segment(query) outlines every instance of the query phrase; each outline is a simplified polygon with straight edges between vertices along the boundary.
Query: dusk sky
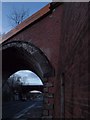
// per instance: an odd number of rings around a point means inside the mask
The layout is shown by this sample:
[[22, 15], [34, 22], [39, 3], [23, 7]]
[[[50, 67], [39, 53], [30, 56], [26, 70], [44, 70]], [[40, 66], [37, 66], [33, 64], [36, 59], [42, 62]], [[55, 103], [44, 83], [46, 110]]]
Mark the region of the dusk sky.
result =
[[42, 8], [50, 2], [2, 2], [2, 23], [0, 18], [0, 33], [2, 28], [2, 33], [4, 33], [5, 31], [5, 33], [11, 30], [12, 28], [12, 27], [9, 22], [9, 20], [7, 16], [10, 14], [14, 7], [16, 9], [22, 9], [20, 8], [24, 7], [24, 9], [29, 9], [29, 16], [30, 16]]

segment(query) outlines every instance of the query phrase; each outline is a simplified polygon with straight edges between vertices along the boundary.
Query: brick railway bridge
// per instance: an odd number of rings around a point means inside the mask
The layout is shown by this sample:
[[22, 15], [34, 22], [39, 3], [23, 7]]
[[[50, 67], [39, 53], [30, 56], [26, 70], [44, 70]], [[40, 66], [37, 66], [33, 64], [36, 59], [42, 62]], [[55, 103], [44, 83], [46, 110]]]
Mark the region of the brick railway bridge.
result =
[[88, 119], [90, 116], [90, 109], [89, 111], [90, 106], [89, 101], [90, 103], [90, 80], [89, 82], [90, 76], [89, 63], [90, 59], [89, 54], [90, 46], [88, 37], [90, 32], [89, 25], [90, 18], [89, 9], [89, 3], [62, 3], [54, 2], [49, 4], [36, 13], [31, 16], [5, 35], [2, 39], [1, 44], [2, 42], [2, 77], [3, 81], [6, 80], [12, 74], [19, 70], [30, 70], [36, 73], [40, 77], [44, 84], [44, 101], [43, 118], [83, 118]]

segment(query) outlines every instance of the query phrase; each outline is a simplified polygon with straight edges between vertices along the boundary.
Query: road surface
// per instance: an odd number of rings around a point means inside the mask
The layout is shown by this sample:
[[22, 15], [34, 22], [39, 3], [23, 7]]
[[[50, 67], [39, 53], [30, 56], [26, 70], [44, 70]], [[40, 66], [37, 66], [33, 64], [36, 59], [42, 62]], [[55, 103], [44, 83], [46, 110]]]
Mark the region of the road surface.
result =
[[27, 101], [16, 101], [12, 102], [4, 103], [2, 107], [2, 117], [3, 119], [2, 120], [6, 119], [9, 120], [14, 120], [12, 119], [18, 120], [16, 119], [23, 120], [27, 120], [29, 118], [40, 118], [42, 116], [42, 112], [43, 104], [42, 100], [36, 99], [37, 100]]

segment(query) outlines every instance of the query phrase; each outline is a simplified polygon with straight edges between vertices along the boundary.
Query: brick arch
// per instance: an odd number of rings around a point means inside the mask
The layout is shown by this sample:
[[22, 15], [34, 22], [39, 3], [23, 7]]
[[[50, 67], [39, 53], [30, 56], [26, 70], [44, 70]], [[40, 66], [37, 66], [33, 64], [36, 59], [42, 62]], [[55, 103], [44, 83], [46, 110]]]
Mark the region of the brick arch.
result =
[[[44, 90], [47, 88], [47, 89], [52, 86], [48, 84], [48, 80], [49, 78], [54, 76], [54, 69], [51, 64], [47, 57], [41, 50], [31, 43], [30, 42], [14, 41], [13, 42], [3, 43], [2, 46], [2, 57], [3, 61], [2, 68], [2, 79], [6, 80], [9, 76], [16, 72], [16, 71], [21, 70], [27, 69], [32, 71], [36, 73], [41, 79], [44, 85]], [[42, 91], [44, 92], [44, 102], [47, 98], [48, 101], [49, 97], [50, 99], [52, 95], [49, 96], [48, 94], [48, 90], [46, 93], [46, 91]], [[43, 112], [44, 111], [49, 112], [48, 108], [49, 109], [50, 109], [49, 106], [44, 106]], [[43, 115], [44, 117], [46, 116], [44, 115]], [[53, 109], [52, 107], [51, 109]]]
[[[29, 42], [15, 41], [7, 43], [5, 45], [5, 42], [2, 46], [2, 47], [3, 58], [5, 69], [7, 65], [6, 66], [5, 61], [8, 61], [5, 59], [9, 59], [8, 62], [10, 65], [12, 60], [13, 59], [14, 65], [15, 67], [15, 61], [12, 57], [14, 57], [15, 54], [15, 57], [18, 57], [25, 62], [26, 60], [27, 64], [26, 62], [27, 65], [25, 66], [29, 66], [27, 68], [31, 67], [31, 69], [33, 69], [35, 73], [36, 73], [41, 77], [46, 78], [52, 76], [54, 74], [54, 70], [51, 64], [48, 59], [42, 51], [34, 45]], [[24, 68], [20, 66], [20, 69]], [[24, 63], [23, 67], [25, 65]], [[29, 65], [30, 63], [30, 67]], [[17, 67], [19, 67], [18, 65]], [[19, 69], [15, 68], [18, 69], [15, 72]], [[9, 58], [6, 58], [7, 57]]]

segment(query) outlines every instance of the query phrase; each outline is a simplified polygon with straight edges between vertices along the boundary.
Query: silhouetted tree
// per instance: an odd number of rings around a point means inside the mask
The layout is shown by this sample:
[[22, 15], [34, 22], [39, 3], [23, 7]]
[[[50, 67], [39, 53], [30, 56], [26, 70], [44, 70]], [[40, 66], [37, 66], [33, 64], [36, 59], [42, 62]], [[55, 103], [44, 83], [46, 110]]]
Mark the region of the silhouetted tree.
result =
[[20, 8], [22, 9], [13, 8], [12, 11], [8, 16], [9, 22], [10, 20], [10, 25], [14, 27], [18, 25], [19, 24], [29, 16], [29, 10], [28, 9], [24, 9], [24, 7]]

